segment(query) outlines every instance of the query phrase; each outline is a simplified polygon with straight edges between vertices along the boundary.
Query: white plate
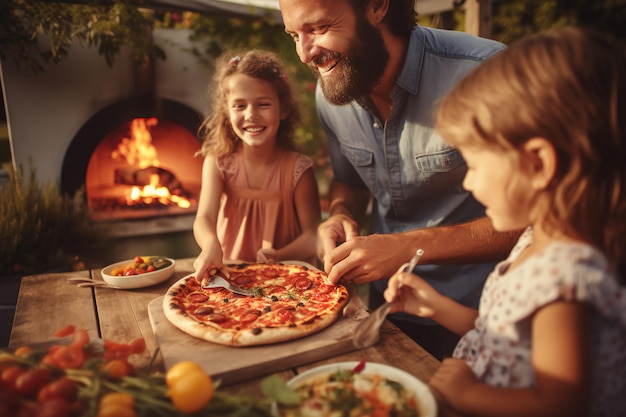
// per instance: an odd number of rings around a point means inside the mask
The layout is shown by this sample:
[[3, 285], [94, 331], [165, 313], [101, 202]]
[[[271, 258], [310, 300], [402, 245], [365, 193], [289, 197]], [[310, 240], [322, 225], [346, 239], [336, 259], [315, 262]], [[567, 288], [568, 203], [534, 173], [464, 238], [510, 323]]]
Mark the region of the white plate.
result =
[[[116, 268], [134, 263], [134, 258], [112, 264], [102, 269], [101, 274], [104, 281], [110, 285], [120, 288], [129, 289], [145, 287], [160, 283], [171, 277], [174, 271], [175, 260], [171, 258], [160, 256], [150, 256], [152, 258], [162, 258], [170, 262], [170, 265], [164, 268], [149, 272], [137, 275], [125, 276], [116, 276], [110, 275], [111, 271]], [[149, 256], [142, 256], [144, 258]]]
[[[365, 362], [365, 368], [360, 373], [364, 375], [378, 374], [390, 380], [400, 383], [407, 389], [415, 393], [419, 404], [420, 417], [436, 417], [437, 413], [437, 404], [433, 395], [427, 385], [417, 378], [410, 374], [397, 368], [383, 364], [370, 362]], [[360, 363], [356, 361], [351, 361], [347, 362], [342, 362], [325, 365], [310, 369], [287, 381], [288, 386], [295, 388], [308, 382], [313, 378], [327, 374], [333, 373], [339, 370], [352, 370]]]

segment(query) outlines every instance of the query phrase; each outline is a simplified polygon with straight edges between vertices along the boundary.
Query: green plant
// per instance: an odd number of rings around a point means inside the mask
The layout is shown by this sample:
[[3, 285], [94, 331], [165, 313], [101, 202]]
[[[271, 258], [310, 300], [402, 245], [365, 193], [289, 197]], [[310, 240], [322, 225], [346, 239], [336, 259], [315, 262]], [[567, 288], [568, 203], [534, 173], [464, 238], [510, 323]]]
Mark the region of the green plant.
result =
[[73, 41], [76, 40], [85, 45], [97, 47], [99, 52], [106, 60], [107, 64], [112, 65], [119, 54], [123, 46], [129, 46], [134, 60], [141, 63], [147, 58], [155, 58], [166, 59], [162, 49], [152, 43], [150, 34], [154, 24], [153, 14], [141, 8], [147, 3], [143, 0], [114, 0], [106, 5], [101, 5], [99, 1], [88, 0], [81, 4], [72, 4], [72, 2], [49, 2], [38, 0], [1, 0], [0, 5], [0, 58], [4, 60], [12, 60], [20, 69], [23, 64], [36, 73], [44, 71], [43, 63], [57, 63], [66, 57]]
[[69, 269], [82, 251], [95, 247], [104, 237], [91, 220], [81, 190], [72, 197], [61, 195], [58, 185], [49, 183], [41, 184], [37, 181], [35, 168], [31, 168], [27, 178], [21, 165], [16, 171], [8, 168], [9, 182], [0, 187], [0, 265], [0, 275], [37, 273], [52, 269], [65, 268]]

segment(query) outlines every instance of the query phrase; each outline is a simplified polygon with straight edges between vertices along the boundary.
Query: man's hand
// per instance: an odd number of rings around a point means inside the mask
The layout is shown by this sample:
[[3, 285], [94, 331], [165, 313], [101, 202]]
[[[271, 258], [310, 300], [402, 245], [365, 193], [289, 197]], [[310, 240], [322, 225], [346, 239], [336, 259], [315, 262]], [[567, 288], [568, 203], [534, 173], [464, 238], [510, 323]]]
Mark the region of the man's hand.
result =
[[396, 271], [407, 259], [408, 250], [399, 250], [402, 245], [399, 238], [400, 234], [373, 234], [375, 235], [349, 237], [346, 242], [327, 253], [324, 259], [324, 268], [328, 275], [329, 281], [336, 283], [342, 278], [357, 283], [363, 283], [391, 277]]
[[330, 217], [318, 227], [317, 251], [319, 259], [323, 261], [325, 270], [328, 271], [331, 265], [327, 263], [325, 258], [328, 253], [344, 242], [358, 235], [358, 223], [348, 216], [343, 214], [338, 214]]

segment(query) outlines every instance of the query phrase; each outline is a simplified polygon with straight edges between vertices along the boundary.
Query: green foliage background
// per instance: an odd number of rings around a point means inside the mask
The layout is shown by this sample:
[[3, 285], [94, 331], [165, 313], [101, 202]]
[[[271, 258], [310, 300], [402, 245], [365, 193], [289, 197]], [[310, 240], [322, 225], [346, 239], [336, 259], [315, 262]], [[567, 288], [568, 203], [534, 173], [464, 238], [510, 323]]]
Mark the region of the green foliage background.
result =
[[102, 234], [91, 220], [81, 191], [72, 197], [61, 195], [58, 185], [51, 183], [42, 184], [38, 181], [35, 169], [31, 168], [27, 173], [21, 165], [17, 171], [9, 170], [9, 182], [0, 188], [0, 264], [0, 275], [22, 274], [26, 275], [56, 268], [67, 270], [74, 262], [76, 257], [95, 247], [105, 239]]
[[[269, 18], [215, 16], [176, 10], [151, 10], [149, 0], [114, 0], [107, 2], [92, 0], [81, 1], [3, 0], [0, 4], [0, 59], [13, 61], [17, 65], [38, 72], [43, 71], [46, 64], [59, 62], [67, 56], [72, 40], [76, 39], [86, 45], [97, 47], [107, 63], [112, 65], [124, 46], [129, 46], [134, 60], [141, 62], [147, 59], [167, 59], [163, 50], [151, 42], [150, 31], [155, 27], [181, 27], [193, 30], [192, 40], [203, 42], [204, 48], [190, 50], [202, 64], [210, 65], [214, 57], [228, 48], [259, 47], [273, 50], [282, 57], [294, 82], [303, 110], [303, 123], [295, 139], [305, 153], [317, 158], [318, 166], [325, 166], [325, 140], [315, 114], [313, 91], [315, 81], [309, 70], [299, 62], [292, 40], [284, 33], [283, 26]], [[626, 42], [626, 0], [493, 0], [493, 38], [508, 44], [526, 35], [552, 27], [574, 24], [591, 26], [607, 32]], [[459, 9], [436, 16], [421, 16], [418, 22], [423, 25], [463, 30], [463, 11]], [[41, 44], [42, 35], [46, 35], [47, 44]]]

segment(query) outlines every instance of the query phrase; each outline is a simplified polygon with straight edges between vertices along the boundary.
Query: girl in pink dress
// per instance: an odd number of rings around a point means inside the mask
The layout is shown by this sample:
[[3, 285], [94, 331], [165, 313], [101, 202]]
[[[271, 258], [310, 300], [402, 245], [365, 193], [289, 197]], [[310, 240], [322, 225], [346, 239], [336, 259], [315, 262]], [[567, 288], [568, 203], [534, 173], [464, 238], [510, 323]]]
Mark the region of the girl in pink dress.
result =
[[433, 319], [462, 336], [451, 358], [446, 359], [429, 383], [444, 404], [467, 416], [626, 416], [626, 120], [626, 56], [623, 49], [599, 34], [572, 27], [532, 35], [510, 46], [470, 73], [443, 99], [437, 113], [437, 128], [444, 139], [459, 149], [469, 167], [463, 184], [483, 205], [496, 230], [526, 229], [507, 259], [499, 263], [486, 281], [477, 312], [435, 292], [425, 281], [412, 274], [400, 273], [391, 278], [384, 298], [395, 301], [391, 311], [402, 311]]
[[293, 136], [299, 113], [289, 82], [277, 57], [269, 51], [252, 50], [240, 55], [223, 56], [217, 63], [212, 92], [212, 114], [203, 121], [200, 131], [204, 139], [201, 153], [204, 157], [202, 184], [197, 214], [193, 226], [194, 236], [202, 251], [194, 263], [197, 276], [202, 277], [209, 269], [222, 267], [225, 260], [235, 260], [251, 262], [268, 262], [288, 260], [314, 261], [316, 249], [316, 231], [321, 219], [319, 195], [311, 158], [294, 151]]

